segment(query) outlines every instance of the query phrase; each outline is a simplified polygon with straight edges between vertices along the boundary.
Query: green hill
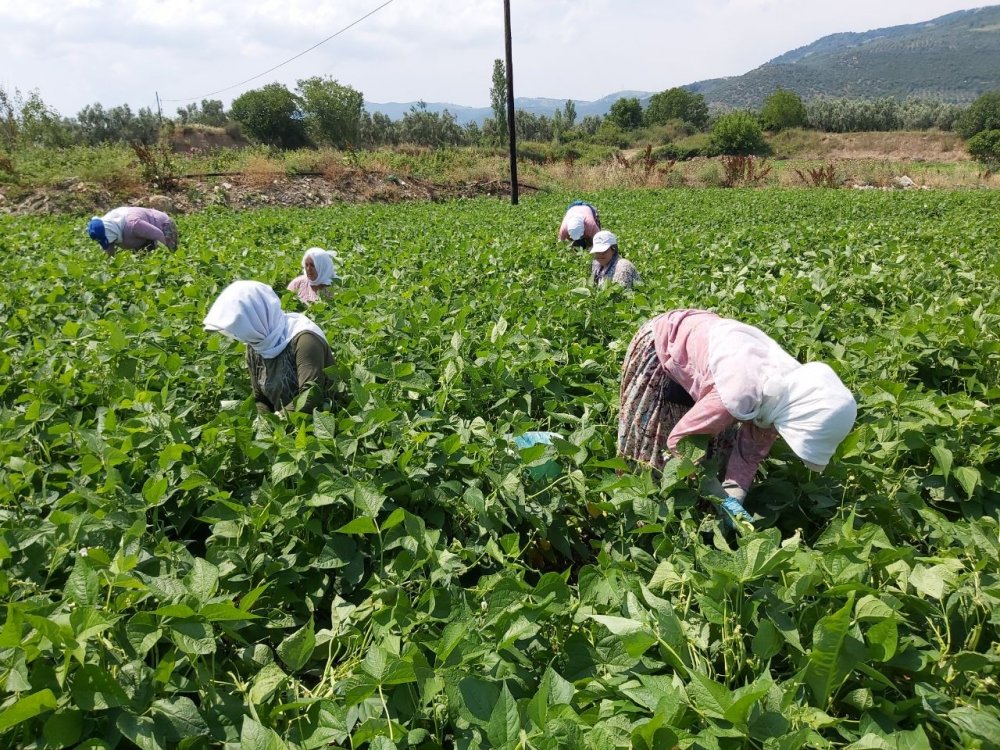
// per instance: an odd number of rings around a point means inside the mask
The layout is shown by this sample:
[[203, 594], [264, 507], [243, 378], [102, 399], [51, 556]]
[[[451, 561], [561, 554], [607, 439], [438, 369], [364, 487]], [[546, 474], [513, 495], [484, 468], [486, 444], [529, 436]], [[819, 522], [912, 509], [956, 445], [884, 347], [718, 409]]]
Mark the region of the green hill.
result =
[[926, 22], [855, 33], [840, 33], [824, 37], [811, 44], [786, 53], [741, 76], [701, 81], [685, 87], [703, 94], [709, 103], [729, 108], [759, 107], [763, 99], [779, 87], [792, 90], [807, 99], [822, 95], [835, 97], [870, 98], [886, 96], [931, 98], [949, 102], [966, 103], [985, 91], [1000, 88], [1000, 9], [1000, 5], [952, 13]]

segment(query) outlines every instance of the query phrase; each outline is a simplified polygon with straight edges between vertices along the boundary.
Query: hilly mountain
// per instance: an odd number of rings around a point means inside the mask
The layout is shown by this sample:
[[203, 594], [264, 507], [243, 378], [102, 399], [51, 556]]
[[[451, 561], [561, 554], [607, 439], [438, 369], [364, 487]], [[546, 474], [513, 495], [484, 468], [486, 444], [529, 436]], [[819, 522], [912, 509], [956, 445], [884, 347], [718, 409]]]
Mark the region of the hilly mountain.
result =
[[947, 14], [927, 22], [856, 32], [839, 33], [824, 37], [811, 44], [788, 52], [741, 76], [701, 81], [684, 87], [704, 95], [709, 104], [729, 108], [755, 108], [778, 87], [793, 90], [806, 99], [821, 95], [834, 97], [871, 98], [886, 96], [930, 98], [948, 102], [967, 103], [985, 91], [1000, 88], [1000, 5]]
[[[703, 95], [711, 106], [718, 108], [756, 108], [778, 87], [795, 91], [805, 99], [821, 96], [857, 98], [896, 97], [917, 97], [966, 104], [985, 91], [1000, 89], [1000, 4], [976, 9], [956, 12], [924, 22], [865, 31], [832, 34], [803, 47], [785, 53], [743, 75], [695, 82], [683, 87]], [[590, 115], [605, 115], [616, 99], [637, 96], [645, 106], [652, 92], [620, 91], [592, 102], [575, 101], [578, 119]], [[437, 112], [447, 109], [462, 124], [492, 116], [491, 108], [429, 102], [426, 109]], [[544, 98], [515, 98], [515, 108], [547, 116], [564, 106], [565, 99]], [[400, 119], [416, 102], [400, 103], [365, 103], [369, 112], [383, 112], [393, 119]]]

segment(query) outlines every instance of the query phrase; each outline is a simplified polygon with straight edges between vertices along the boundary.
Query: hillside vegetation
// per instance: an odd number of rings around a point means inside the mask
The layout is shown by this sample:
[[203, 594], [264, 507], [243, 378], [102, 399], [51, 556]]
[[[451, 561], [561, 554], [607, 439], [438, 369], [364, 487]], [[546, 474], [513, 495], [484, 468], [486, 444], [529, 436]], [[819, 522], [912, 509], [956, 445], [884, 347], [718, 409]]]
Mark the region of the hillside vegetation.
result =
[[702, 81], [686, 87], [704, 95], [708, 103], [733, 108], [758, 107], [769, 94], [779, 87], [793, 90], [806, 99], [818, 96], [868, 98], [885, 96], [934, 98], [949, 102], [968, 103], [984, 91], [1000, 87], [1000, 5], [949, 14], [923, 23], [878, 29], [860, 33], [843, 33], [827, 36], [807, 46], [788, 52], [741, 76]]

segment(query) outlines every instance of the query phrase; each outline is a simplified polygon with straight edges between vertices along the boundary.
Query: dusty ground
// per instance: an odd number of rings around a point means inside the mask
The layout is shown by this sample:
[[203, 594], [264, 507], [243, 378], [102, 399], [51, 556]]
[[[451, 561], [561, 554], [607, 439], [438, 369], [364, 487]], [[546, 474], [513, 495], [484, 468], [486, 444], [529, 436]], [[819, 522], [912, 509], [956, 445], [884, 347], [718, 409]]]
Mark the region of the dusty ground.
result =
[[333, 179], [322, 176], [283, 177], [263, 179], [259, 176], [241, 175], [212, 178], [181, 179], [172, 190], [153, 192], [139, 188], [114, 190], [96, 183], [73, 180], [36, 189], [14, 201], [8, 200], [0, 190], [0, 212], [24, 214], [44, 214], [65, 213], [98, 214], [115, 205], [145, 205], [170, 212], [189, 213], [211, 206], [222, 206], [238, 209], [297, 206], [304, 207], [326, 206], [346, 202], [396, 202], [410, 200], [442, 201], [454, 198], [508, 194], [510, 184], [499, 181], [482, 181], [452, 185], [440, 185], [424, 180], [351, 170]]
[[818, 158], [824, 156], [831, 159], [876, 160], [951, 163], [968, 162], [969, 158], [959, 137], [951, 133], [928, 132], [924, 133], [867, 133], [821, 134], [816, 149]]

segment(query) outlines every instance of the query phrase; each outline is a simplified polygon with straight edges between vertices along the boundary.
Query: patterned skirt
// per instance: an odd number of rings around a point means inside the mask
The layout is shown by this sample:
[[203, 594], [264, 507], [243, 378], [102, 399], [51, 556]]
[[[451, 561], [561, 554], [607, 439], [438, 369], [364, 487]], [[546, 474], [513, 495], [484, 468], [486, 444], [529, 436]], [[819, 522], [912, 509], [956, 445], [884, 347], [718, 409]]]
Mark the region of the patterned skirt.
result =
[[[671, 379], [662, 366], [656, 353], [651, 319], [642, 325], [630, 343], [624, 360], [620, 391], [620, 410], [617, 448], [619, 455], [639, 465], [651, 468], [657, 473], [661, 472], [670, 455], [667, 449], [667, 440], [672, 430], [693, 405], [691, 398], [681, 386]], [[720, 475], [724, 473], [725, 466], [735, 443], [737, 424], [713, 438], [709, 444], [707, 458], [717, 457], [720, 461]]]

